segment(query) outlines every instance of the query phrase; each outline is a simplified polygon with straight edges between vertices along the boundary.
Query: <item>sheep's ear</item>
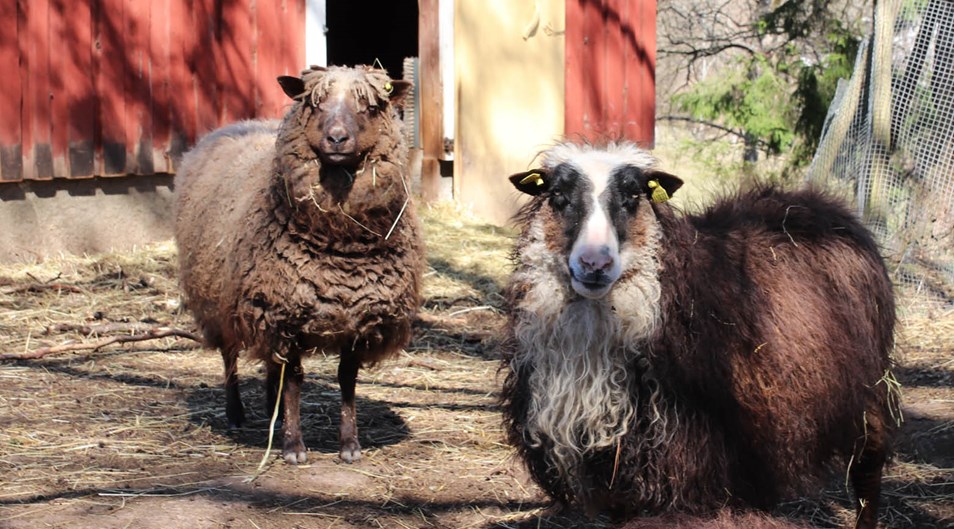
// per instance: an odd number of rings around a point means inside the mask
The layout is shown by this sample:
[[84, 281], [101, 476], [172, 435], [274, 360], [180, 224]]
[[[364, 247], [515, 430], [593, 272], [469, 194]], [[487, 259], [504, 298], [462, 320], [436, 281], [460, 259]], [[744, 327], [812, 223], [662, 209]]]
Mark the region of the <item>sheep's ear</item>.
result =
[[286, 95], [293, 100], [302, 100], [304, 95], [305, 95], [304, 82], [301, 78], [290, 76], [279, 76], [277, 80]]
[[412, 86], [412, 83], [402, 80], [390, 80], [389, 102], [397, 108], [402, 108], [409, 93]]
[[516, 189], [524, 193], [531, 195], [538, 195], [546, 191], [549, 187], [549, 175], [544, 169], [533, 169], [532, 170], [511, 175], [509, 179]]
[[660, 171], [651, 170], [646, 172], [647, 181], [646, 188], [647, 197], [655, 203], [661, 203], [669, 200], [672, 196], [684, 183], [681, 179], [673, 175]]

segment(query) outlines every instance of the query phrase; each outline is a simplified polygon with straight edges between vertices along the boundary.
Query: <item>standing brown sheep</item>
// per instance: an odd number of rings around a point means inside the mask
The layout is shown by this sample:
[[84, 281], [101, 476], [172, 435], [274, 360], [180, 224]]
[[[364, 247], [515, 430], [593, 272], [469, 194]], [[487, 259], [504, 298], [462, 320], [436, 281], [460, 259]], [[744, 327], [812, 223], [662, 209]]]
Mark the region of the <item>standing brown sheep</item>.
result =
[[179, 247], [180, 279], [187, 305], [201, 328], [207, 345], [220, 349], [225, 364], [226, 412], [230, 427], [240, 426], [244, 418], [237, 377], [237, 359], [241, 349], [267, 366], [268, 410], [276, 404], [282, 362], [285, 366], [283, 405], [284, 459], [291, 464], [304, 463], [307, 458], [301, 433], [299, 410], [303, 356], [317, 352], [339, 354], [338, 380], [341, 387], [340, 458], [348, 463], [361, 458], [355, 415], [355, 385], [359, 367], [377, 362], [402, 349], [409, 342], [411, 321], [420, 303], [419, 286], [423, 263], [423, 245], [414, 208], [410, 207], [406, 168], [407, 148], [396, 111], [407, 91], [408, 83], [390, 80], [384, 71], [368, 68], [311, 68], [300, 77], [280, 77], [279, 82], [293, 103], [282, 122], [245, 121], [209, 133], [185, 156], [176, 179], [176, 239]]

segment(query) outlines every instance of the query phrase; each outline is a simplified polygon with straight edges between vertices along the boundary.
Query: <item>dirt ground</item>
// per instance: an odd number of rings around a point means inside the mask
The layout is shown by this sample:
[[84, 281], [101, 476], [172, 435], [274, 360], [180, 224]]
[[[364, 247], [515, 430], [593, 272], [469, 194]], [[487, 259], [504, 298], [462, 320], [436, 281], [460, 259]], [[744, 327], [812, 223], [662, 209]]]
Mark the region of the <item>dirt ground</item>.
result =
[[[497, 402], [500, 379], [494, 335], [503, 323], [501, 288], [507, 272], [508, 233], [472, 220], [447, 206], [423, 211], [430, 253], [425, 289], [426, 303], [411, 347], [399, 356], [358, 376], [358, 418], [364, 459], [352, 466], [337, 461], [337, 412], [336, 357], [315, 357], [305, 363], [307, 376], [302, 398], [305, 442], [310, 451], [308, 465], [289, 466], [273, 450], [261, 471], [257, 470], [268, 445], [268, 412], [264, 409], [262, 369], [252, 363], [239, 366], [249, 426], [236, 432], [226, 429], [221, 358], [186, 338], [175, 337], [91, 347], [107, 339], [154, 328], [192, 329], [190, 317], [180, 310], [174, 246], [169, 242], [125, 254], [55, 259], [36, 265], [0, 268], [0, 355], [48, 352], [44, 357], [0, 361], [0, 527], [205, 528], [592, 528], [609, 527], [607, 520], [590, 520], [571, 510], [556, 512], [529, 479], [504, 442]], [[897, 377], [903, 386], [905, 420], [897, 457], [884, 478], [883, 528], [954, 528], [954, 306], [926, 308], [902, 304], [903, 329], [899, 336]], [[843, 476], [835, 476], [819, 496], [782, 505], [776, 514], [821, 527], [851, 527], [852, 517]]]

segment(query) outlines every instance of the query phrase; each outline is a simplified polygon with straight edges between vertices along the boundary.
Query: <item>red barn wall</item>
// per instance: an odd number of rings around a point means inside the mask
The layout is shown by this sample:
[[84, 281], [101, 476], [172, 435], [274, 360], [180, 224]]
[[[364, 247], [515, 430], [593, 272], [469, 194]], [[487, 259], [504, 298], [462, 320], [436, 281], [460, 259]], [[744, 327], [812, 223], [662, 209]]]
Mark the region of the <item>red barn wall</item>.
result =
[[166, 173], [173, 172], [179, 157], [201, 134], [237, 119], [281, 116], [287, 101], [274, 79], [281, 74], [297, 74], [304, 65], [304, 40], [305, 0], [162, 0], [140, 1], [114, 0], [0, 0], [0, 93], [0, 180], [11, 181]]
[[565, 133], [568, 138], [625, 138], [649, 148], [654, 145], [655, 98], [656, 0], [566, 0], [565, 64]]

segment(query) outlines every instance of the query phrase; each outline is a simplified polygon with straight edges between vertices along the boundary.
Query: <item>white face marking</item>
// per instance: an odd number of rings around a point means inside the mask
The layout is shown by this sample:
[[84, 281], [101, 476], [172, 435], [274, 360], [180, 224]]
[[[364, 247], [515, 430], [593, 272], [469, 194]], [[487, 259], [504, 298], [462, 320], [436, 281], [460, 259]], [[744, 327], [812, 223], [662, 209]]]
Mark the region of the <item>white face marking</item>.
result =
[[599, 197], [608, 189], [611, 172], [619, 163], [618, 159], [603, 152], [589, 152], [578, 157], [575, 162], [581, 174], [585, 175], [591, 186], [591, 192], [587, 198], [589, 213], [571, 250], [568, 262], [571, 272], [571, 285], [577, 293], [588, 298], [600, 298], [607, 294], [621, 274], [619, 254], [619, 244], [616, 229]]

